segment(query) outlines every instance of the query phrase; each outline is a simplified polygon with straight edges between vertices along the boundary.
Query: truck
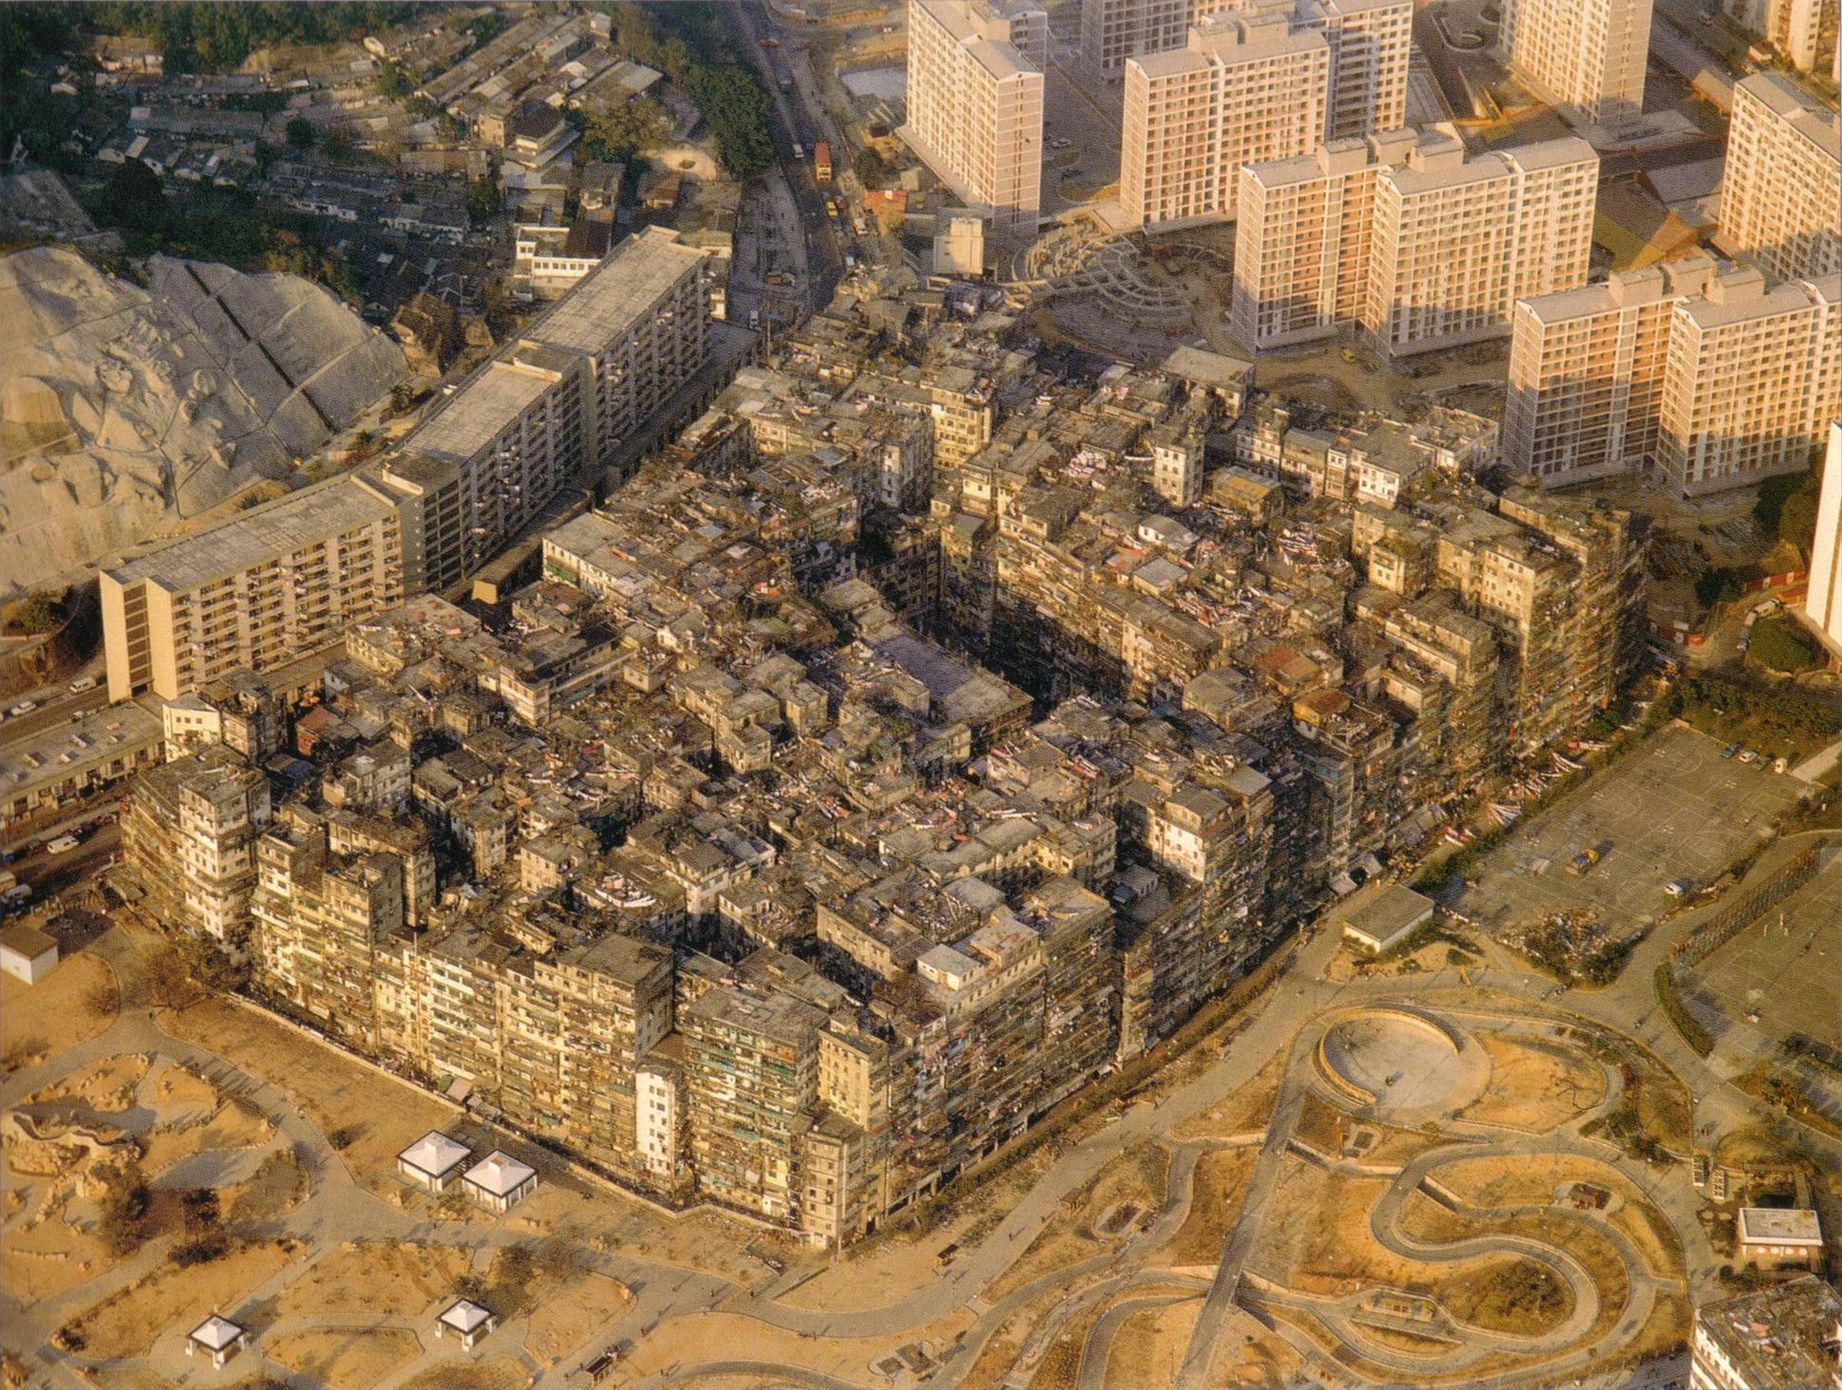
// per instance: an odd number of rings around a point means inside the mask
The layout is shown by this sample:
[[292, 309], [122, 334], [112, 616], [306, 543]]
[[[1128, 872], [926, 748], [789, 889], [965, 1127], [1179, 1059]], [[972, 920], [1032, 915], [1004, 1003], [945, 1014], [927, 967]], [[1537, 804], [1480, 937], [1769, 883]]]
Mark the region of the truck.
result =
[[1567, 872], [1573, 876], [1579, 876], [1590, 870], [1599, 861], [1600, 855], [1594, 847], [1586, 847], [1573, 856], [1567, 867]]
[[827, 185], [831, 183], [833, 176], [831, 156], [828, 142], [821, 140], [814, 144], [813, 153], [815, 178], [820, 185]]

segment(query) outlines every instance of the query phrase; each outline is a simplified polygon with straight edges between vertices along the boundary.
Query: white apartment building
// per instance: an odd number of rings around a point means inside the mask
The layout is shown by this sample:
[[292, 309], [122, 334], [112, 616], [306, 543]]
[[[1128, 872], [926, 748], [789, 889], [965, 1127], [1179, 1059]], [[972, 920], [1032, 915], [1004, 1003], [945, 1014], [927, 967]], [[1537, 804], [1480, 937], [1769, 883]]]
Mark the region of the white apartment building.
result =
[[1798, 71], [1806, 73], [1826, 72], [1835, 83], [1842, 74], [1842, 51], [1838, 51], [1838, 28], [1842, 21], [1842, 0], [1720, 0], [1720, 9], [1735, 25], [1761, 38]]
[[101, 571], [99, 582], [110, 698], [121, 701], [148, 689], [168, 700], [244, 670], [268, 671], [332, 643], [346, 626], [400, 603], [404, 595], [400, 500], [362, 475], [348, 475], [303, 490]]
[[1764, 36], [1799, 72], [1812, 73], [1826, 69], [1832, 72], [1842, 65], [1842, 53], [1838, 53], [1838, 31], [1842, 24], [1842, 0], [1769, 0], [1764, 13]]
[[298, 492], [112, 566], [101, 574], [100, 591], [111, 698], [119, 700], [148, 689], [169, 700], [239, 671], [267, 672], [331, 644], [348, 627], [422, 592], [458, 583], [539, 513], [576, 469], [604, 460], [704, 364], [710, 343], [705, 253], [678, 243], [674, 232], [655, 228], [628, 240], [416, 427], [380, 464]]
[[1718, 244], [1732, 256], [1754, 261], [1773, 279], [1817, 278], [1842, 270], [1842, 116], [1821, 109], [1781, 74], [1760, 72], [1735, 85], [1720, 205]]
[[1376, 184], [1384, 169], [1405, 162], [1414, 147], [1463, 149], [1450, 127], [1430, 127], [1419, 134], [1406, 129], [1330, 142], [1308, 155], [1244, 166], [1240, 171], [1231, 328], [1242, 343], [1259, 351], [1323, 338], [1361, 319], [1367, 304]]
[[1653, 0], [1503, 0], [1499, 44], [1504, 60], [1542, 96], [1573, 109], [1590, 122], [1611, 121], [1639, 116], [1642, 111]]
[[1192, 28], [1186, 48], [1129, 59], [1125, 68], [1119, 202], [1130, 226], [1169, 227], [1224, 220], [1234, 217], [1238, 174], [1242, 163], [1292, 157], [1312, 149], [1322, 138], [1330, 76], [1330, 51], [1322, 33], [1292, 27], [1284, 17], [1271, 16], [1252, 21], [1226, 17]]
[[1842, 342], [1838, 341], [1842, 275], [1769, 287], [1757, 269], [1721, 268], [1704, 255], [1617, 275], [1600, 284], [1520, 302], [1516, 305], [1502, 441], [1504, 461], [1554, 489], [1640, 469], [1649, 461], [1685, 496], [1714, 491], [1801, 469], [1831, 421], [1842, 415]]
[[1378, 348], [1394, 357], [1508, 335], [1510, 313], [1516, 299], [1576, 287], [1587, 280], [1598, 177], [1598, 156], [1584, 140], [1568, 137], [1466, 157], [1459, 149], [1414, 147], [1405, 165], [1388, 168], [1377, 181], [1368, 301], [1361, 324]]
[[909, 0], [906, 121], [899, 134], [960, 199], [969, 204], [990, 206], [997, 229], [1033, 232], [1040, 218], [1043, 96], [1048, 37], [1047, 18], [1043, 10], [977, 0]]
[[1419, 134], [1403, 130], [1321, 146], [1313, 155], [1250, 165], [1240, 172], [1241, 204], [1230, 322], [1241, 341], [1255, 350], [1308, 341], [1359, 324], [1381, 349], [1394, 357], [1508, 334], [1511, 308], [1519, 297], [1582, 285], [1587, 277], [1598, 160], [1585, 141], [1571, 137], [1470, 156], [1451, 127], [1431, 127]]
[[1190, 26], [1231, 5], [1234, 0], [1081, 0], [1081, 43], [1083, 60], [1092, 73], [1106, 81], [1120, 80], [1127, 60], [1184, 46]]
[[1704, 292], [1717, 268], [1713, 258], [1699, 254], [1676, 261], [1611, 274], [1604, 282], [1516, 302], [1501, 447], [1506, 464], [1535, 476], [1545, 488], [1560, 488], [1639, 470], [1658, 453], [1662, 388], [1675, 309], [1687, 297]]
[[1398, 126], [1404, 118], [1412, 17], [1412, 0], [1082, 0], [1082, 53], [1087, 66], [1105, 81], [1119, 81], [1130, 59], [1184, 47], [1191, 26], [1219, 16], [1282, 15], [1297, 27], [1312, 29], [1325, 36], [1334, 76], [1329, 98], [1326, 138], [1335, 139]]
[[1842, 422], [1832, 422], [1829, 427], [1826, 456], [1824, 461], [1810, 571], [1809, 587], [1804, 609], [1805, 617], [1834, 658], [1842, 660]]
[[1121, 58], [1125, 78], [1121, 157], [1121, 204], [1131, 224], [1156, 226], [1233, 218], [1241, 164], [1306, 154], [1320, 143], [1398, 127], [1404, 118], [1411, 35], [1411, 5], [1403, 0], [1206, 0], [1176, 44], [1147, 47]]
[[1759, 271], [1746, 268], [1715, 277], [1704, 295], [1681, 303], [1672, 323], [1661, 405], [1659, 471], [1685, 496], [1701, 495], [1804, 469], [1830, 423], [1842, 413], [1842, 274], [1768, 287]]

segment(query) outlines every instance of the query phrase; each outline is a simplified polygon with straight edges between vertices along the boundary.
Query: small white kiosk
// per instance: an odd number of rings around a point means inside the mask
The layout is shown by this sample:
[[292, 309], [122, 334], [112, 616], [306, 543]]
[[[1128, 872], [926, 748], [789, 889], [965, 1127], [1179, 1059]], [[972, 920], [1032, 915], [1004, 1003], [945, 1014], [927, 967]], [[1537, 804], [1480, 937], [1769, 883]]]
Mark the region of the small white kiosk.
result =
[[247, 1332], [243, 1327], [216, 1314], [213, 1314], [189, 1333], [185, 1349], [188, 1356], [202, 1353], [210, 1356], [215, 1367], [220, 1368], [243, 1348], [247, 1339]]
[[491, 1334], [497, 1322], [487, 1309], [463, 1297], [455, 1302], [439, 1316], [436, 1328], [437, 1338], [452, 1334], [457, 1336], [463, 1348], [470, 1351], [476, 1343]]

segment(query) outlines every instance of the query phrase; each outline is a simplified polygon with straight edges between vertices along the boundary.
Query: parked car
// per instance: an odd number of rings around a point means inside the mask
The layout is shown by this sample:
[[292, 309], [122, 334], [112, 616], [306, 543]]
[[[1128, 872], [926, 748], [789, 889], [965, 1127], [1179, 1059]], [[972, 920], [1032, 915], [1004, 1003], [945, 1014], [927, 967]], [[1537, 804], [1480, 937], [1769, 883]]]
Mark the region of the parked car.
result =
[[96, 688], [99, 682], [95, 675], [88, 675], [71, 682], [68, 688], [72, 693], [82, 693]]
[[66, 834], [53, 839], [47, 844], [47, 849], [50, 854], [57, 855], [73, 851], [80, 847], [82, 842], [78, 836]]
[[1675, 880], [1665, 885], [1665, 891], [1671, 898], [1682, 898], [1688, 896], [1692, 890], [1692, 886], [1685, 880]]
[[16, 717], [31, 713], [37, 708], [37, 702], [29, 699], [17, 703], [9, 708], [8, 715]]

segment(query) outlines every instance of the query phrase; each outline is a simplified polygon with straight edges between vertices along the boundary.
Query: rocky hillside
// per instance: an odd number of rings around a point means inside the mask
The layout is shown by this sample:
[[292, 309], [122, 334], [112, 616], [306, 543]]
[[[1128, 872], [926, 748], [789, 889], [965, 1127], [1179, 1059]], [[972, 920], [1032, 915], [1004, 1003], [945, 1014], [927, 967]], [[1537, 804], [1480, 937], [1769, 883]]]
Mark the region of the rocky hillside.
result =
[[70, 575], [114, 551], [184, 528], [188, 521], [261, 483], [266, 493], [291, 484], [297, 466], [401, 380], [406, 367], [399, 347], [325, 290], [297, 276], [247, 275], [219, 265], [155, 258], [148, 263], [149, 289], [103, 273], [73, 252], [42, 246], [0, 258], [0, 594]]

